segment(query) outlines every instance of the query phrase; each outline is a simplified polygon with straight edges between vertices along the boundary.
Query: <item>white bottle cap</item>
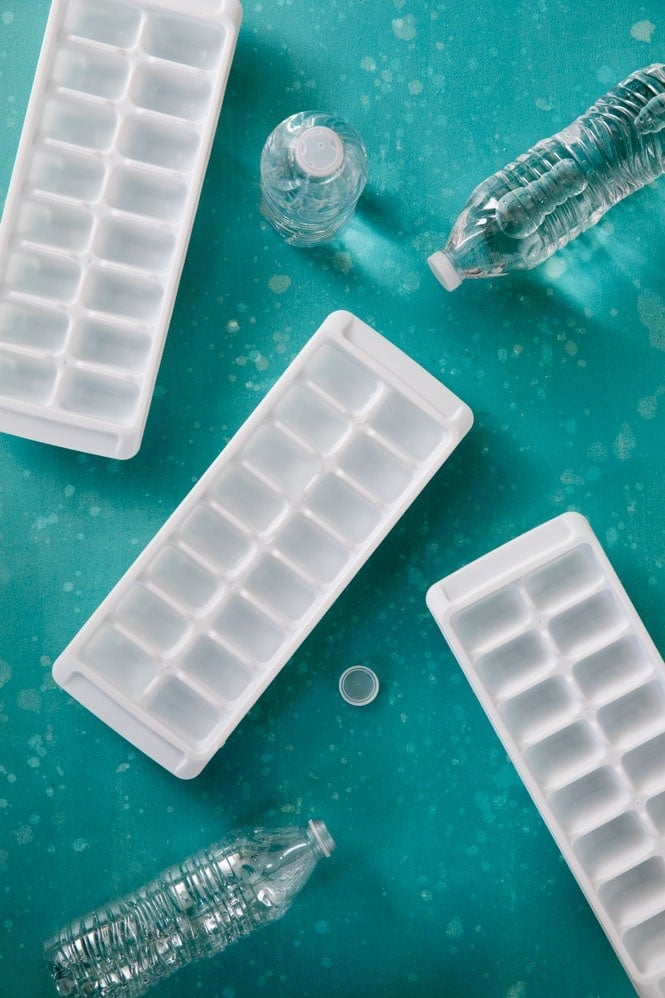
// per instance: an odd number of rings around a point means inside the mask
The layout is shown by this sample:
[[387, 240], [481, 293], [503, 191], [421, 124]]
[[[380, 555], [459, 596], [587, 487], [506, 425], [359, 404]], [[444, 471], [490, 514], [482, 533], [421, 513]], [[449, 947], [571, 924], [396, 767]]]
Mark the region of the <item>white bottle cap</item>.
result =
[[354, 706], [363, 706], [372, 702], [377, 696], [379, 689], [379, 681], [374, 671], [365, 666], [357, 665], [345, 670], [339, 681], [339, 690], [341, 695], [346, 702]]
[[294, 150], [296, 162], [302, 171], [306, 174], [317, 177], [325, 177], [337, 172], [344, 160], [344, 146], [342, 141], [335, 131], [325, 126], [314, 126], [305, 130], [296, 141]]
[[438, 251], [427, 258], [427, 263], [434, 274], [447, 291], [451, 291], [458, 287], [461, 283], [462, 279], [450, 258], [444, 251]]

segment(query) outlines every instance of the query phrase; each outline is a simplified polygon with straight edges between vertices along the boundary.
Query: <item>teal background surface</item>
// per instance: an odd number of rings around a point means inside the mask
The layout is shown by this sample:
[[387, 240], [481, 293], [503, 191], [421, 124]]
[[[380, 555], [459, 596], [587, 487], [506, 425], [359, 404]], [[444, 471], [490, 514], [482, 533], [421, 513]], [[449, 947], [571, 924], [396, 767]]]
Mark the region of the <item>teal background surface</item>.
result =
[[[55, 994], [40, 955], [44, 938], [74, 917], [143, 883], [163, 868], [239, 826], [304, 823], [311, 815], [325, 819], [338, 845], [283, 922], [164, 983], [160, 995], [219, 998], [364, 996], [474, 998], [622, 998], [633, 993], [627, 978], [423, 603], [429, 584], [523, 531], [567, 509], [587, 515], [659, 649], [665, 649], [665, 491], [663, 460], [665, 413], [665, 180], [631, 196], [592, 230], [535, 271], [490, 282], [467, 283], [449, 296], [429, 273], [424, 258], [440, 247], [472, 187], [539, 139], [566, 125], [617, 81], [665, 55], [665, 5], [658, 0], [514, 1], [488, 0], [249, 0], [142, 449], [125, 464], [0, 436], [0, 996], [40, 998]], [[348, 308], [407, 352], [467, 402], [477, 417], [472, 431], [199, 778], [182, 783], [152, 763], [54, 686], [49, 669], [53, 661], [330, 311]], [[268, 132], [289, 113], [316, 108], [338, 112], [358, 127], [369, 149], [370, 181], [352, 225], [330, 246], [308, 251], [290, 249], [263, 221], [259, 208], [259, 155]], [[48, 9], [47, 0], [2, 0], [0, 10], [0, 192], [6, 192]], [[371, 706], [354, 710], [336, 692], [339, 674], [355, 661], [369, 664], [380, 676], [381, 694]]]

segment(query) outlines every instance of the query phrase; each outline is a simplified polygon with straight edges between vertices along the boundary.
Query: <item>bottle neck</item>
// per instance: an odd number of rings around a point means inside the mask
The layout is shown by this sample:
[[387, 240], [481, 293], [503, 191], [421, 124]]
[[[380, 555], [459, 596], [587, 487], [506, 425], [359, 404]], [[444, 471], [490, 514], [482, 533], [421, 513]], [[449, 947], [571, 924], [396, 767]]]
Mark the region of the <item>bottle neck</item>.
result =
[[307, 826], [307, 836], [317, 858], [329, 858], [335, 848], [335, 843], [324, 822], [318, 819], [310, 819]]
[[332, 128], [317, 125], [306, 129], [296, 138], [293, 144], [293, 153], [297, 166], [305, 176], [323, 180], [334, 175], [344, 163], [344, 144], [342, 140]]

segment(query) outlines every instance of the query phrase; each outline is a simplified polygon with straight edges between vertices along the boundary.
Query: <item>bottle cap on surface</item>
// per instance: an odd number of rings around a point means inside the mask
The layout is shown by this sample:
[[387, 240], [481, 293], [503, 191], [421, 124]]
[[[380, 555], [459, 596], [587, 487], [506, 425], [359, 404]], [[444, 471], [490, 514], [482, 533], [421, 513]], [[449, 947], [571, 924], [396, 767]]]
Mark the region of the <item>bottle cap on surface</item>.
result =
[[326, 126], [314, 126], [305, 130], [296, 140], [294, 151], [296, 161], [303, 172], [311, 176], [324, 177], [331, 175], [339, 169], [344, 160], [344, 144], [336, 132]]
[[363, 706], [368, 704], [376, 698], [379, 690], [379, 681], [377, 676], [369, 667], [357, 665], [346, 669], [339, 680], [339, 691], [343, 699], [348, 703], [355, 706]]
[[461, 283], [462, 279], [449, 257], [444, 251], [437, 251], [428, 258], [427, 263], [434, 274], [446, 290], [451, 291], [458, 287]]

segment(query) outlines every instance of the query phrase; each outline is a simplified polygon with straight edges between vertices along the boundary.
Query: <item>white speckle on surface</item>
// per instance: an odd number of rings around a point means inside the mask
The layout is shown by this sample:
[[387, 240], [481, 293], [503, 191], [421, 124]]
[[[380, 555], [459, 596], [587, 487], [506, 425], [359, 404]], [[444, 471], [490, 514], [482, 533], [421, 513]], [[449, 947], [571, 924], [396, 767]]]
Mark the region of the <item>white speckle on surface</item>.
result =
[[14, 21], [15, 16], [13, 12], [9, 11], [5, 11], [2, 15], [3, 24], [7, 26], [11, 25]]
[[540, 110], [548, 112], [553, 109], [553, 102], [551, 98], [544, 98], [540, 97], [535, 99], [535, 103], [536, 107]]
[[641, 20], [643, 21], [636, 22], [631, 26], [630, 33], [631, 37], [635, 40], [646, 43], [651, 43], [651, 38], [656, 26], [650, 20]]
[[29, 825], [22, 824], [14, 832], [16, 840], [19, 845], [25, 845], [31, 843], [34, 839], [34, 834]]
[[366, 56], [362, 58], [360, 64], [361, 68], [367, 72], [375, 72], [377, 68], [376, 60], [370, 56]]
[[334, 254], [332, 262], [332, 266], [335, 271], [347, 276], [353, 268], [353, 261], [350, 253], [343, 251], [339, 251]]
[[42, 698], [39, 692], [35, 689], [25, 689], [20, 692], [17, 697], [17, 705], [23, 710], [37, 713], [41, 712]]
[[659, 295], [651, 291], [642, 291], [637, 298], [637, 310], [640, 321], [649, 332], [649, 343], [656, 349], [665, 351], [665, 303]]
[[10, 681], [12, 677], [12, 667], [5, 660], [0, 660], [0, 689]]
[[417, 33], [414, 15], [409, 14], [402, 18], [397, 18], [392, 21], [392, 29], [395, 36], [401, 40], [410, 41], [414, 39]]
[[72, 842], [72, 847], [75, 852], [82, 852], [88, 848], [89, 848], [89, 842], [82, 838], [78, 838]]
[[556, 280], [564, 274], [567, 269], [567, 264], [565, 260], [562, 256], [556, 255], [546, 261], [544, 265], [545, 272], [548, 278], [552, 280]]
[[520, 981], [509, 987], [509, 988], [506, 994], [506, 998], [526, 998], [527, 992], [527, 987], [526, 982]]
[[601, 462], [607, 459], [607, 447], [600, 441], [595, 441], [587, 448], [587, 454], [594, 462]]
[[458, 939], [464, 934], [463, 922], [459, 916], [454, 916], [447, 925], [445, 929], [445, 933], [449, 938]]
[[639, 400], [637, 407], [638, 413], [642, 419], [651, 420], [655, 418], [658, 405], [658, 399], [656, 395], [652, 395]]
[[276, 294], [282, 294], [287, 291], [291, 284], [291, 278], [287, 275], [273, 275], [269, 280], [268, 285], [271, 291]]
[[410, 94], [415, 96], [421, 94], [423, 90], [423, 83], [419, 80], [414, 80], [409, 83], [408, 88]]
[[609, 86], [616, 83], [618, 74], [613, 68], [605, 64], [597, 69], [596, 77], [598, 82], [606, 86]]
[[613, 443], [613, 450], [617, 458], [622, 461], [627, 460], [635, 449], [636, 443], [635, 437], [631, 427], [628, 423], [623, 423]]
[[419, 289], [421, 282], [420, 275], [414, 272], [406, 274], [400, 286], [400, 291], [403, 293], [411, 293]]
[[69, 498], [73, 496], [75, 492], [75, 487], [69, 483], [63, 490], [65, 497]]
[[616, 544], [619, 538], [618, 530], [614, 527], [609, 527], [606, 533], [606, 542], [607, 546], [611, 547]]
[[115, 772], [118, 773], [124, 773], [130, 768], [129, 763], [122, 763], [116, 768]]
[[58, 521], [58, 517], [56, 513], [52, 513], [44, 516], [38, 516], [32, 525], [32, 530], [41, 531], [47, 529], [47, 527], [56, 524]]

